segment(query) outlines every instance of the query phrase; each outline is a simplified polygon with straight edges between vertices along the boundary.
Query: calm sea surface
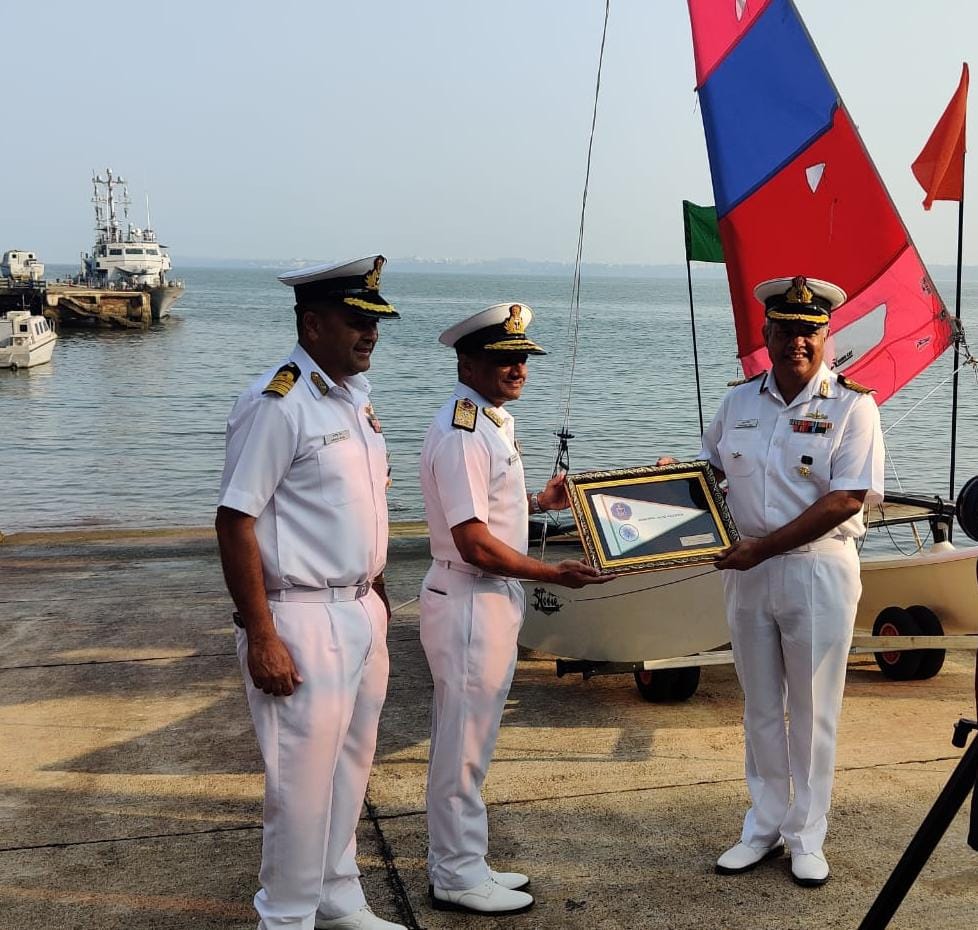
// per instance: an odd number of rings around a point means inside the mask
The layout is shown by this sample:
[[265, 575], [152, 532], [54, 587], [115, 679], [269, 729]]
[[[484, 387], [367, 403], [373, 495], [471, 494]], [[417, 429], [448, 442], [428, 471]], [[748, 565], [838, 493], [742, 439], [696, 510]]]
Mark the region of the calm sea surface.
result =
[[[167, 322], [141, 332], [63, 330], [51, 364], [15, 372], [0, 370], [0, 528], [4, 533], [66, 527], [200, 525], [212, 521], [222, 465], [225, 419], [237, 394], [261, 371], [280, 362], [291, 350], [295, 336], [291, 296], [270, 271], [195, 269], [182, 274], [188, 288]], [[402, 321], [383, 323], [369, 378], [390, 451], [394, 478], [390, 499], [392, 520], [423, 517], [417, 470], [420, 447], [427, 424], [455, 383], [454, 354], [436, 342], [442, 328], [492, 303], [520, 299], [536, 309], [533, 335], [551, 354], [530, 360], [530, 378], [521, 400], [514, 406], [530, 487], [540, 487], [552, 471], [555, 432], [562, 422], [570, 369], [569, 278], [387, 273], [382, 291], [402, 311]], [[690, 457], [700, 448], [686, 280], [685, 279], [586, 278], [582, 291], [580, 331], [571, 399], [571, 470], [652, 464], [659, 453]], [[907, 491], [947, 495], [951, 396], [949, 381], [887, 435], [889, 487], [896, 488], [896, 474]], [[729, 380], [739, 377], [726, 283], [714, 279], [694, 281], [704, 416], [709, 420]], [[957, 485], [978, 471], [978, 388], [969, 370], [961, 375]], [[882, 408], [885, 430], [951, 373], [948, 354]], [[963, 300], [965, 323], [978, 301], [978, 286], [969, 286]], [[954, 297], [952, 284], [937, 282], [948, 302]]]

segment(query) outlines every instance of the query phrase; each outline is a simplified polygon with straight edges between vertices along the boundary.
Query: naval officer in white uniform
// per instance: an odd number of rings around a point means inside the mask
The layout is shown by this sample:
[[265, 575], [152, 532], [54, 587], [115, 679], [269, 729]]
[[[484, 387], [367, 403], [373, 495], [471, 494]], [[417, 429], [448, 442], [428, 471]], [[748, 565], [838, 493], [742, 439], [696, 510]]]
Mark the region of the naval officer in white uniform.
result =
[[356, 827], [365, 793], [388, 676], [386, 636], [389, 611], [382, 578], [388, 543], [386, 447], [365, 376], [378, 338], [378, 321], [400, 316], [379, 293], [381, 255], [340, 266], [303, 269], [279, 277], [295, 290], [298, 344], [283, 365], [262, 375], [240, 396], [227, 421], [227, 451], [216, 524], [226, 583], [236, 606], [237, 645], [250, 710], [265, 765], [265, 795], [260, 889], [254, 899], [260, 930], [404, 930], [374, 915], [366, 904], [356, 863]]
[[834, 770], [836, 728], [841, 707], [850, 642], [861, 586], [856, 539], [864, 535], [863, 506], [883, 499], [884, 449], [878, 409], [869, 390], [832, 373], [823, 360], [830, 313], [847, 299], [842, 289], [826, 282], [800, 277], [762, 282], [754, 293], [765, 305], [764, 335], [772, 369], [730, 391], [704, 435], [701, 456], [727, 477], [727, 504], [742, 536], [716, 564], [723, 572], [726, 606], [737, 672], [745, 695], [746, 777], [752, 804], [746, 816], [740, 841], [718, 859], [716, 870], [722, 874], [743, 872], [788, 848], [794, 880], [801, 885], [822, 885], [830, 871], [823, 850]]
[[563, 475], [550, 480], [543, 491], [528, 496], [513, 418], [503, 405], [519, 398], [527, 376], [527, 356], [545, 354], [525, 333], [533, 315], [529, 307], [519, 303], [494, 305], [441, 333], [440, 342], [456, 349], [459, 381], [450, 400], [439, 410], [427, 433], [421, 454], [421, 477], [433, 562], [421, 586], [421, 638], [434, 683], [432, 733], [427, 789], [430, 896], [435, 909], [491, 914], [520, 913], [533, 905], [533, 897], [521, 889], [530, 883], [526, 874], [493, 871], [488, 864], [488, 820], [481, 793], [517, 659], [517, 636], [523, 620], [524, 592], [517, 578], [537, 579], [572, 587], [611, 579], [574, 559], [550, 565], [527, 556], [528, 513], [569, 507]]

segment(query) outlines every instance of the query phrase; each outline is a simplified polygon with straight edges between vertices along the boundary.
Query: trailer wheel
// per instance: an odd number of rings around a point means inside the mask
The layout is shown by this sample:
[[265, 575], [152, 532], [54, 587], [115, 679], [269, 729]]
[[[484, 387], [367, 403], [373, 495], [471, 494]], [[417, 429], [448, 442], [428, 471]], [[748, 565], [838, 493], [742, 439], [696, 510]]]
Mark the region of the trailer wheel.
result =
[[[914, 605], [907, 608], [907, 612], [911, 615], [920, 628], [922, 635], [933, 636], [939, 636], [944, 635], [943, 628], [936, 614], [926, 606]], [[918, 680], [924, 680], [934, 677], [942, 669], [947, 651], [938, 649], [920, 650], [920, 666], [917, 673], [914, 677]]]
[[635, 671], [634, 676], [637, 689], [644, 700], [655, 703], [676, 702], [686, 701], [693, 696], [698, 688], [700, 677], [700, 666], [669, 669]]
[[[883, 674], [890, 679], [904, 681], [918, 678], [923, 654], [922, 650], [874, 653], [876, 661]], [[892, 606], [884, 609], [877, 617], [873, 627], [873, 636], [904, 636], [921, 635], [921, 630], [913, 614], [902, 608]]]

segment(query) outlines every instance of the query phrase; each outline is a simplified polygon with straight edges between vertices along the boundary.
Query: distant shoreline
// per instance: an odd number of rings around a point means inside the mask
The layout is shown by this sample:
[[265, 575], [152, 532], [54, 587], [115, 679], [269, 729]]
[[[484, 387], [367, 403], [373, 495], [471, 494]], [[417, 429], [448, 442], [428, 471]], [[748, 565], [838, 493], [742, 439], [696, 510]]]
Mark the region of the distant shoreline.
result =
[[[486, 275], [498, 276], [569, 277], [574, 271], [571, 263], [510, 258], [479, 260], [393, 258], [388, 261], [387, 271], [400, 274]], [[223, 259], [215, 258], [193, 259], [171, 254], [177, 277], [182, 270], [250, 270], [279, 271], [318, 263], [324, 259]], [[584, 262], [581, 267], [583, 277], [602, 278], [618, 277], [639, 278], [686, 278], [686, 263], [641, 264]], [[726, 279], [725, 265], [693, 262], [694, 279]], [[934, 279], [943, 282], [955, 280], [955, 265], [935, 264], [929, 269]], [[964, 265], [962, 273], [963, 281], [978, 282], [978, 265]], [[51, 273], [62, 273], [54, 269], [76, 269], [72, 263], [48, 262]]]

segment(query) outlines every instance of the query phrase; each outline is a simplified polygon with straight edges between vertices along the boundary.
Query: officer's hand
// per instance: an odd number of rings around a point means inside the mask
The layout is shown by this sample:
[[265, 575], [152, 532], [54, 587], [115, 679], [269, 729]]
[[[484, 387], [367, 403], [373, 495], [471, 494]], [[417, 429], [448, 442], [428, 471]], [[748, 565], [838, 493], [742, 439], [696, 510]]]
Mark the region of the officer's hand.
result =
[[667, 465], [678, 464], [678, 461], [674, 458], [670, 456], [663, 456], [658, 458], [656, 462], [656, 466], [663, 466]]
[[556, 564], [557, 576], [553, 581], [563, 586], [576, 589], [593, 584], [602, 584], [612, 580], [617, 576], [612, 574], [608, 575], [602, 575], [594, 568], [581, 561], [575, 560], [565, 560]]
[[287, 648], [277, 635], [253, 640], [249, 638], [248, 647], [248, 669], [255, 687], [268, 694], [279, 696], [291, 695], [295, 689], [303, 680], [297, 669]]
[[565, 473], [560, 473], [549, 480], [544, 489], [539, 495], [538, 501], [543, 510], [563, 510], [570, 507], [570, 502], [565, 483]]
[[752, 568], [766, 559], [767, 555], [763, 549], [761, 541], [755, 538], [746, 537], [739, 540], [723, 551], [715, 564], [716, 568], [722, 570], [732, 570], [743, 571]]

